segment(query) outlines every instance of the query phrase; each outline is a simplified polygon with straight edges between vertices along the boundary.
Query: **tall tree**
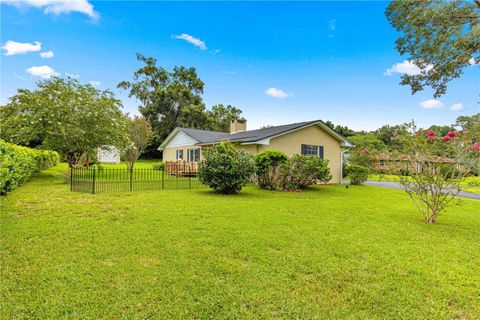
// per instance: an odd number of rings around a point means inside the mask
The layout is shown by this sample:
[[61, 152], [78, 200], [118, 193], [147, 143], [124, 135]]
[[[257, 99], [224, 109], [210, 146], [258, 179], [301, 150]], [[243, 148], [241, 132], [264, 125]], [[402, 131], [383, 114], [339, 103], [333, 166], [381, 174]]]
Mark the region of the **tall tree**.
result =
[[413, 94], [424, 89], [424, 87], [431, 87], [434, 91], [434, 97], [438, 97], [446, 93], [448, 83], [452, 80], [461, 76], [465, 67], [475, 63], [480, 63], [480, 0], [475, 0], [474, 2], [459, 0], [450, 1], [436, 0], [393, 0], [388, 6], [385, 13], [392, 26], [403, 35], [396, 40], [396, 49], [402, 55], [407, 55], [409, 60], [421, 69], [420, 74], [406, 75], [402, 76], [401, 84], [410, 86]]
[[402, 142], [395, 138], [407, 132], [407, 124], [403, 124], [401, 125], [396, 125], [392, 126], [388, 125], [385, 125], [376, 130], [375, 133], [380, 141], [381, 141], [386, 145], [389, 150], [395, 150], [397, 151], [403, 148]]
[[211, 130], [218, 131], [229, 132], [230, 128], [230, 124], [232, 120], [246, 120], [241, 117], [242, 111], [239, 109], [231, 105], [224, 106], [223, 104], [217, 104], [212, 107], [208, 112], [209, 124], [209, 129]]
[[200, 129], [209, 129], [209, 122], [208, 115], [205, 109], [204, 103], [196, 105], [193, 104], [185, 106], [181, 109], [176, 125], [182, 127]]
[[151, 145], [151, 149], [156, 149], [168, 135], [179, 123], [180, 116], [187, 122], [183, 109], [188, 107], [191, 110], [198, 111], [203, 105], [201, 94], [203, 93], [204, 84], [199, 78], [196, 72], [195, 68], [188, 68], [181, 66], [176, 66], [171, 72], [157, 65], [157, 61], [155, 58], [147, 57], [141, 54], [137, 54], [137, 59], [145, 65], [134, 72], [134, 76], [132, 81], [123, 81], [118, 84], [118, 87], [129, 91], [129, 97], [135, 97], [141, 104], [139, 108], [140, 113], [151, 123], [154, 133]]
[[83, 154], [94, 152], [96, 148], [108, 145], [123, 146], [127, 143], [126, 127], [127, 119], [125, 115], [121, 110], [121, 102], [109, 91], [101, 91], [88, 84], [82, 84], [76, 79], [55, 78], [38, 82], [36, 90], [19, 89], [16, 95], [12, 96], [7, 105], [0, 107], [0, 138], [13, 143], [29, 146], [34, 145], [43, 148], [55, 150], [65, 156], [70, 166], [77, 164]]
[[335, 131], [339, 134], [345, 137], [347, 137], [355, 135], [356, 133], [355, 131], [351, 129], [346, 126], [338, 125], [336, 125], [332, 122], [328, 120], [325, 123], [327, 126]]
[[459, 128], [460, 130], [469, 131], [473, 130], [477, 132], [480, 132], [480, 113], [478, 113], [471, 116], [459, 116], [456, 120], [454, 126]]

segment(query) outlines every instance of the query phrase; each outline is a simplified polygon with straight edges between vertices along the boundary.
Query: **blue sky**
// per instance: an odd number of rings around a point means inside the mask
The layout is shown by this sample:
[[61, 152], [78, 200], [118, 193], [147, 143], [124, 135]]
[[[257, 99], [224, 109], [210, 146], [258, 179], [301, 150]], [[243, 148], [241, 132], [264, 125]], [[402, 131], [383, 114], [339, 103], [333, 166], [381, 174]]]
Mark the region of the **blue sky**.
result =
[[243, 110], [250, 130], [267, 124], [274, 125], [316, 119], [328, 120], [356, 129], [372, 130], [384, 124], [396, 124], [414, 119], [422, 126], [433, 124], [451, 124], [460, 114], [469, 115], [479, 112], [480, 66], [468, 67], [463, 77], [451, 83], [447, 94], [438, 101], [432, 101], [432, 90], [426, 90], [412, 96], [409, 87], [399, 86], [400, 72], [416, 72], [395, 50], [394, 43], [397, 35], [383, 15], [387, 2], [216, 2], [200, 3], [196, 2], [122, 1], [110, 1], [90, 2], [79, 0], [73, 5], [60, 0], [46, 0], [44, 5], [35, 4], [34, 0], [19, 0], [14, 4], [1, 3], [1, 103], [4, 104], [17, 88], [35, 88], [35, 81], [54, 73], [76, 75], [81, 82], [91, 82], [101, 89], [112, 89], [123, 102], [126, 112], [137, 113], [137, 102], [115, 87], [119, 81], [131, 79], [134, 71], [140, 66], [135, 57], [136, 52], [157, 58], [159, 65], [169, 69], [176, 65], [194, 66], [205, 84], [204, 101], [208, 107], [218, 103], [235, 105]]

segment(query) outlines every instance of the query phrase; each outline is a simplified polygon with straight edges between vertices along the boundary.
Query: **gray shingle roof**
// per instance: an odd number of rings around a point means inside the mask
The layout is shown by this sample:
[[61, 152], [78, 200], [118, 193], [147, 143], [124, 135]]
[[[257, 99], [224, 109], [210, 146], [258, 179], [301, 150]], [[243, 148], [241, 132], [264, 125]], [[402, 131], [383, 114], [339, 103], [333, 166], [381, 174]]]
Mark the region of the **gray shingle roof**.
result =
[[284, 133], [293, 130], [315, 123], [319, 122], [319, 120], [313, 120], [315, 121], [310, 121], [291, 124], [271, 127], [267, 128], [260, 129], [241, 132], [229, 135], [229, 141], [251, 142], [264, 139]]
[[211, 131], [196, 129], [184, 128], [180, 128], [180, 127], [177, 129], [197, 140], [201, 143], [208, 143], [222, 141], [227, 140], [230, 135], [229, 133], [223, 132]]
[[[179, 130], [199, 141], [199, 144], [203, 144], [214, 143], [224, 141], [240, 142], [244, 143], [257, 141], [271, 137], [300, 128], [316, 123], [320, 123], [325, 124], [320, 120], [313, 120], [315, 121], [310, 121], [290, 124], [266, 128], [241, 132], [233, 134], [222, 132], [195, 129], [183, 128], [176, 128]], [[338, 135], [341, 139], [346, 141], [344, 138]]]

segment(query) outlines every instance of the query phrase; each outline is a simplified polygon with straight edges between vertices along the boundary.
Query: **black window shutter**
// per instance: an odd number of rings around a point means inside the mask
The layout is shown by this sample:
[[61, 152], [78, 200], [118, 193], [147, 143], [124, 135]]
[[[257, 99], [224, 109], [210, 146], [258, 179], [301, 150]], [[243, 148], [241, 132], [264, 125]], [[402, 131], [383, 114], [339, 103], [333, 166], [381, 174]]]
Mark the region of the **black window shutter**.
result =
[[306, 146], [307, 145], [303, 144], [301, 146], [301, 154], [304, 155], [306, 154]]
[[322, 159], [324, 159], [324, 148], [323, 146], [319, 146], [319, 157]]

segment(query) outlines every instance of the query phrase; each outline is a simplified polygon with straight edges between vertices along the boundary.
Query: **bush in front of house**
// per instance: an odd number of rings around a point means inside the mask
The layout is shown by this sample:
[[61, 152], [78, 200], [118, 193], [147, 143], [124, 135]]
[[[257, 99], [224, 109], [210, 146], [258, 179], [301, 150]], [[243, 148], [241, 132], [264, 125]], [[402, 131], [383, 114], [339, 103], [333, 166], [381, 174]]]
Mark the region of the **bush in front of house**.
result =
[[221, 143], [221, 144], [210, 147], [204, 149], [203, 154], [204, 159], [200, 162], [198, 174], [200, 182], [210, 187], [216, 192], [224, 194], [233, 194], [239, 192], [245, 185], [251, 181], [252, 174], [254, 173], [254, 164], [251, 155], [243, 151], [236, 148], [232, 145], [227, 143]]
[[53, 151], [33, 149], [12, 144], [0, 140], [0, 194], [5, 194], [8, 192], [13, 190], [20, 185], [26, 182], [34, 175], [43, 169], [46, 169], [57, 164], [59, 160], [59, 154]]
[[152, 169], [156, 170], [160, 170], [161, 171], [165, 169], [165, 163], [163, 162], [156, 162], [158, 163], [154, 163], [152, 166]]
[[327, 183], [332, 177], [328, 164], [328, 160], [324, 160], [318, 157], [307, 156], [296, 154], [291, 157], [285, 165], [283, 170], [284, 178], [283, 184], [281, 189], [286, 190], [293, 190], [304, 189], [309, 186], [319, 183]]
[[266, 151], [259, 154], [255, 157], [257, 182], [261, 188], [273, 190], [294, 190], [303, 189], [311, 185], [329, 181], [332, 177], [327, 160], [322, 160], [321, 158], [302, 155], [295, 155], [289, 158], [281, 152], [277, 151]]
[[347, 174], [347, 175], [350, 179], [350, 183], [353, 185], [359, 185], [364, 183], [368, 179], [370, 172], [370, 170], [366, 167], [358, 165], [350, 165], [346, 168]]
[[284, 153], [280, 151], [272, 150], [266, 150], [261, 152], [254, 156], [255, 170], [256, 177], [256, 181], [261, 188], [268, 189], [274, 189], [274, 186], [278, 184], [279, 171], [281, 170], [281, 166], [285, 164], [288, 160], [288, 156]]

